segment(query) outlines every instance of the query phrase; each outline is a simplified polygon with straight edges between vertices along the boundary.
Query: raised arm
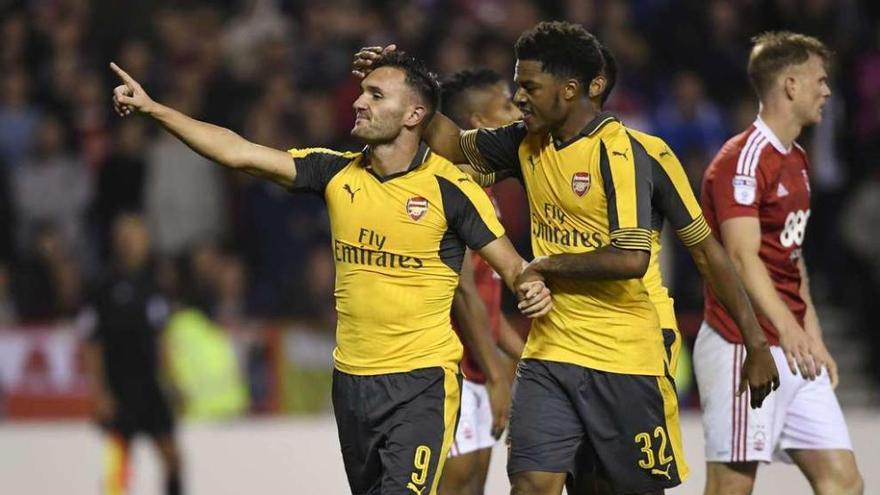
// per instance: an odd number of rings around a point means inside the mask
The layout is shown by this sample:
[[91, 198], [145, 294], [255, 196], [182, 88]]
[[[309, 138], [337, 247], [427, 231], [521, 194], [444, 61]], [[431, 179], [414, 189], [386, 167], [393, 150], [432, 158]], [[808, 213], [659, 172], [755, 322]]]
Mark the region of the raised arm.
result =
[[799, 369], [803, 377], [813, 379], [819, 373], [823, 363], [814, 355], [814, 346], [811, 337], [806, 333], [777, 292], [766, 268], [759, 255], [761, 236], [759, 219], [754, 217], [736, 217], [724, 221], [720, 227], [722, 241], [740, 276], [751, 299], [761, 313], [765, 315], [779, 332], [780, 344], [784, 350], [792, 373]]
[[115, 63], [111, 63], [110, 67], [120, 78], [122, 83], [114, 89], [113, 101], [114, 109], [120, 116], [124, 117], [136, 112], [149, 116], [197, 153], [221, 165], [253, 175], [271, 180], [285, 187], [291, 186], [296, 176], [296, 167], [290, 155], [283, 151], [259, 145], [245, 139], [231, 130], [194, 119], [176, 110], [151, 99], [141, 85]]

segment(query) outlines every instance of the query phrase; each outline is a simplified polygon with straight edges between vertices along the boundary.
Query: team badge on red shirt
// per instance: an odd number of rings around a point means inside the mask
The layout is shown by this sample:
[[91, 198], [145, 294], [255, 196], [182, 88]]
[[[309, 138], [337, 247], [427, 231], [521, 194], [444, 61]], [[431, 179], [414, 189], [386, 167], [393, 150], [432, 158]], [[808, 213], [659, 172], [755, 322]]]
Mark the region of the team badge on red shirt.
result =
[[406, 207], [407, 214], [409, 215], [412, 220], [417, 221], [421, 219], [428, 210], [428, 200], [422, 197], [415, 196], [407, 200]]
[[591, 175], [587, 172], [576, 172], [572, 177], [571, 184], [572, 190], [577, 196], [581, 197], [585, 195], [588, 191], [591, 185]]

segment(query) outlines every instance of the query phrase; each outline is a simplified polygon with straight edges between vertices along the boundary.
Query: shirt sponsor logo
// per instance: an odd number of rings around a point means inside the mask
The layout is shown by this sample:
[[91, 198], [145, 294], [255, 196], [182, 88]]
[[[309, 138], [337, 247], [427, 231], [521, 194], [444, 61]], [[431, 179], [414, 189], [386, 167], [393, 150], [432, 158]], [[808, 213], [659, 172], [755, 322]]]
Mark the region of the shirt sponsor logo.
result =
[[572, 177], [571, 184], [572, 190], [577, 196], [581, 197], [585, 195], [588, 191], [591, 185], [591, 175], [587, 172], [576, 172]]
[[423, 197], [416, 196], [407, 200], [406, 206], [406, 210], [411, 219], [415, 221], [419, 221], [424, 216], [428, 209], [428, 200]]
[[736, 175], [733, 179], [732, 183], [734, 188], [734, 199], [738, 204], [745, 205], [750, 205], [754, 203], [756, 197], [757, 181], [755, 177], [740, 175]]

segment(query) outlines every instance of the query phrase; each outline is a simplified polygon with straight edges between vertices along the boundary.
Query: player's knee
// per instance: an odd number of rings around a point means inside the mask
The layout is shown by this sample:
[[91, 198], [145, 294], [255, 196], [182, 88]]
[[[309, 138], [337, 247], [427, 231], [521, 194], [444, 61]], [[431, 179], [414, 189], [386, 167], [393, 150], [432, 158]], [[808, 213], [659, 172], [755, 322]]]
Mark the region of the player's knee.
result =
[[818, 495], [863, 495], [864, 491], [864, 481], [856, 469], [842, 471], [840, 470], [828, 473], [828, 474], [812, 481], [814, 492]]
[[561, 491], [562, 486], [555, 477], [550, 475], [555, 473], [531, 472], [522, 472], [511, 475], [510, 479], [511, 483], [511, 495], [558, 495]]
[[754, 475], [749, 466], [745, 464], [741, 466], [737, 464], [725, 465], [714, 464], [710, 463], [707, 468], [706, 483], [704, 493], [706, 495], [748, 495], [752, 493], [754, 486]]

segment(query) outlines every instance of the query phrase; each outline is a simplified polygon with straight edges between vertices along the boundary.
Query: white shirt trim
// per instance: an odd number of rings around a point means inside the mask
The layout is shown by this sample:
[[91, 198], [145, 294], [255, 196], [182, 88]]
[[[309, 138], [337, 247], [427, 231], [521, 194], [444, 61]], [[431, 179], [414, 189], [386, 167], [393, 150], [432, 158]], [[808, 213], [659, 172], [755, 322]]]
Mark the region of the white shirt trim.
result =
[[773, 147], [782, 154], [786, 155], [792, 151], [792, 147], [786, 148], [765, 122], [764, 122], [759, 115], [755, 120], [754, 125], [761, 133], [765, 135]]

